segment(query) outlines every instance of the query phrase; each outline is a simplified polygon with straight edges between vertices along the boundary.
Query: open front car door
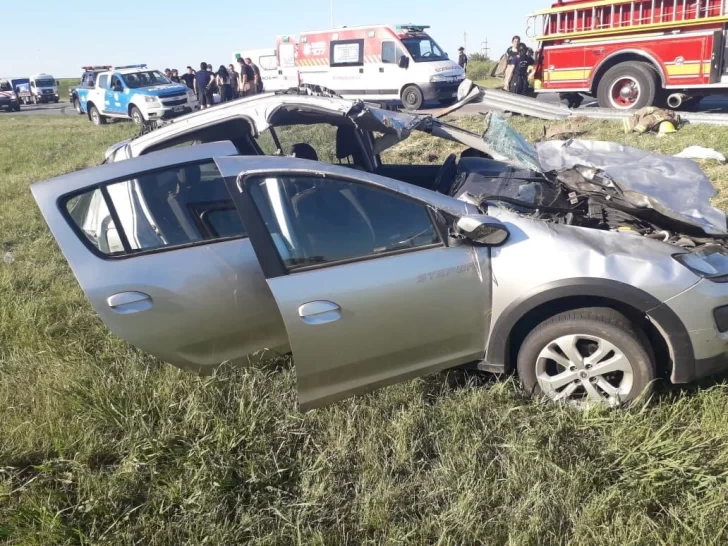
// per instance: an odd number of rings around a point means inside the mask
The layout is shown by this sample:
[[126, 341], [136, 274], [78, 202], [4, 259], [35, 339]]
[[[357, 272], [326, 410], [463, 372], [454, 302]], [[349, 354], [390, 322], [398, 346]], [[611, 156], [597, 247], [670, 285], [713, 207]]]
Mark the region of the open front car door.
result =
[[246, 223], [247, 231], [285, 324], [294, 357], [301, 410], [313, 408], [374, 388], [483, 358], [491, 293], [489, 249], [448, 240], [446, 215], [451, 218], [474, 212], [475, 207], [440, 194], [360, 171], [296, 159], [225, 157], [216, 162]]

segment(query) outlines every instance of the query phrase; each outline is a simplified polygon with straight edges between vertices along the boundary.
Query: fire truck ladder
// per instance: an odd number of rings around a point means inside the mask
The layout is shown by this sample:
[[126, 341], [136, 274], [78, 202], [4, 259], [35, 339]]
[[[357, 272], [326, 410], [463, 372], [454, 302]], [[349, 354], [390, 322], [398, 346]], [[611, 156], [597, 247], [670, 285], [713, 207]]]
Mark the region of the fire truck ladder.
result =
[[528, 35], [538, 41], [583, 38], [595, 36], [624, 34], [639, 31], [656, 30], [705, 24], [728, 20], [728, 3], [724, 0], [610, 0], [588, 1], [579, 0], [570, 2], [567, 0], [561, 5], [535, 13], [529, 17]]

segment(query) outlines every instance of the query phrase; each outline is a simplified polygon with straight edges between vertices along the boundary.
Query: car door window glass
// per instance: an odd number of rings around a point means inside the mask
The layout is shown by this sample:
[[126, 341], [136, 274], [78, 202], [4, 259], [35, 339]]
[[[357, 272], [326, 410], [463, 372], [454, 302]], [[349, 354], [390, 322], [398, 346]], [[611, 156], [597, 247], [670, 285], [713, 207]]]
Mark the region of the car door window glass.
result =
[[395, 56], [395, 43], [391, 41], [382, 42], [382, 63], [391, 63], [393, 64], [397, 62]]
[[250, 184], [250, 193], [264, 221], [279, 254], [288, 269], [385, 255], [392, 252], [416, 249], [441, 244], [426, 205], [368, 185], [336, 180], [302, 176], [254, 179]]
[[[72, 221], [88, 241], [103, 254], [114, 255], [174, 247], [208, 241], [246, 236], [243, 224], [216, 165], [212, 161], [175, 167], [143, 174], [133, 179], [116, 182], [94, 189], [73, 197], [66, 202], [66, 208]], [[104, 192], [113, 207], [104, 198]], [[114, 214], [119, 225], [114, 222]], [[124, 238], [128, 247], [124, 248]]]
[[108, 75], [103, 75], [99, 77], [98, 83], [98, 87], [103, 89], [107, 89]]

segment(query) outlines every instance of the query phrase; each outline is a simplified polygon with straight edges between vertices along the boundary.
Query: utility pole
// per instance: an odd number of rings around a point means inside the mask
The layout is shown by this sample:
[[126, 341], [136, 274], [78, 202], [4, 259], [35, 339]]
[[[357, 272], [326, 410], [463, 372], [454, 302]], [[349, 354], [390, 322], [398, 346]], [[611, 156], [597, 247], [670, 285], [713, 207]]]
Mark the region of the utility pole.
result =
[[489, 58], [489, 52], [490, 48], [488, 46], [488, 41], [487, 39], [481, 43], [481, 53], [485, 58]]

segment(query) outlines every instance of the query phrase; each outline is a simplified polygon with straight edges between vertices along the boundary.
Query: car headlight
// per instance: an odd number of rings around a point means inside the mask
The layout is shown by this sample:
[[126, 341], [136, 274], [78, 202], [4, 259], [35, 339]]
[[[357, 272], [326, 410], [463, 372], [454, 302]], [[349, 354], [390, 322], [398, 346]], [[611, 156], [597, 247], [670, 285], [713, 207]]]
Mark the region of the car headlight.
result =
[[151, 96], [145, 96], [144, 98], [146, 103], [151, 104], [156, 104], [157, 102], [157, 97]]
[[718, 282], [728, 282], [728, 249], [717, 245], [708, 245], [689, 253], [674, 255], [674, 258], [683, 265], [698, 275]]
[[431, 83], [442, 82], [450, 81], [452, 78], [451, 76], [439, 75], [435, 75], [431, 76], [430, 81]]

